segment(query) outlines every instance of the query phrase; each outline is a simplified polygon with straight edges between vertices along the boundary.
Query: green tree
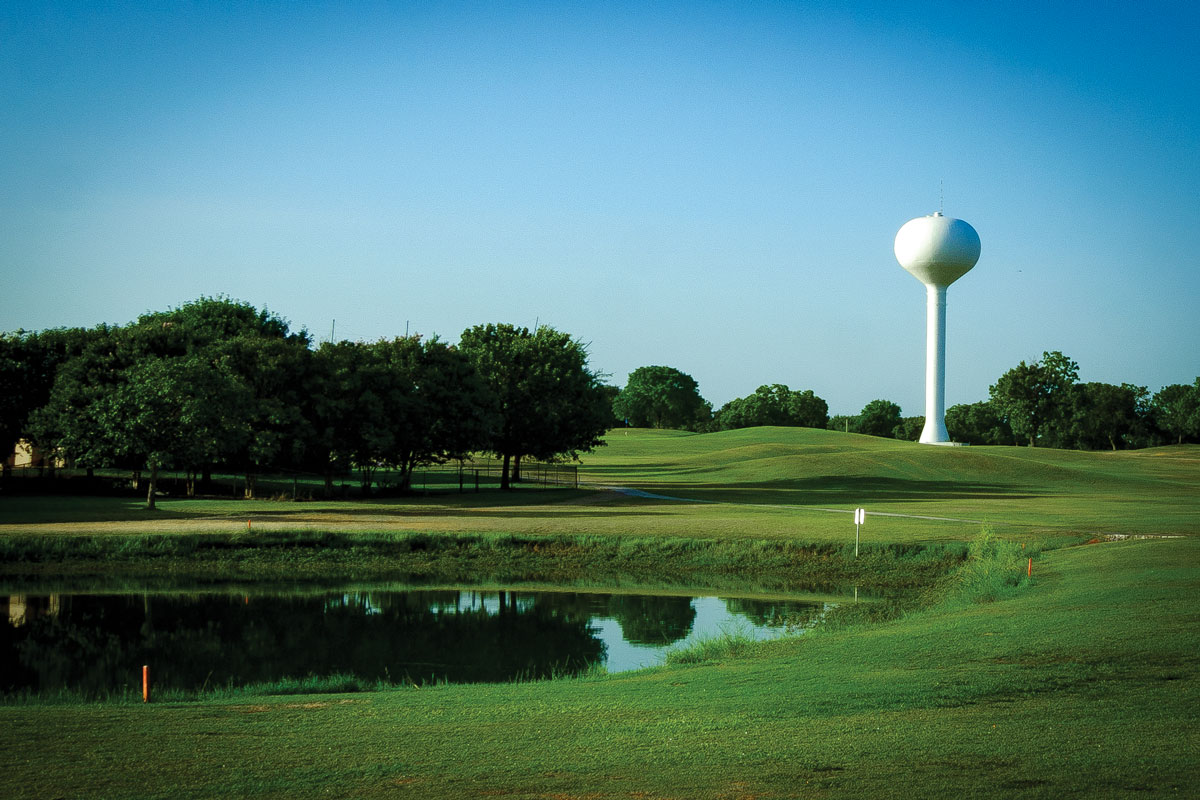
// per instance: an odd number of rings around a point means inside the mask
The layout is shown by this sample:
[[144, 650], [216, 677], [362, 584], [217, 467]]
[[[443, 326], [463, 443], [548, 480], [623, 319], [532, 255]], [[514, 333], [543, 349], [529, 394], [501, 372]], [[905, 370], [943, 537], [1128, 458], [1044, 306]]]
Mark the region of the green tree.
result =
[[269, 338], [253, 335], [240, 335], [217, 346], [215, 357], [223, 362], [243, 387], [241, 402], [228, 422], [239, 433], [229, 441], [241, 445], [227, 457], [228, 463], [241, 468], [246, 475], [245, 497], [254, 497], [256, 476], [265, 470], [275, 468], [298, 470], [311, 463], [313, 453], [308, 451], [315, 439], [310, 414], [304, 413], [310, 404], [309, 383], [312, 356], [306, 337]]
[[100, 417], [111, 392], [124, 380], [123, 372], [131, 364], [118, 353], [121, 328], [100, 326], [80, 337], [54, 371], [50, 392], [44, 404], [30, 414], [27, 429], [34, 442], [45, 451], [52, 450], [76, 466], [90, 469], [116, 463], [117, 457], [107, 425]]
[[629, 376], [626, 384], [612, 404], [616, 417], [627, 420], [632, 427], [673, 428], [691, 428], [705, 421], [711, 414], [711, 406], [700, 396], [697, 383], [691, 376], [672, 367], [662, 366], [646, 366], [635, 369]]
[[313, 417], [315, 438], [326, 455], [326, 489], [330, 487], [333, 474], [358, 467], [364, 494], [370, 492], [375, 473], [395, 447], [397, 420], [408, 417], [408, 402], [413, 390], [411, 376], [389, 368], [387, 351], [392, 346], [386, 341], [371, 344], [343, 341], [323, 344], [314, 356], [314, 390], [316, 394]]
[[827, 403], [810, 390], [794, 391], [783, 385], [761, 386], [751, 395], [733, 400], [723, 406], [716, 414], [718, 425], [722, 430], [767, 425], [825, 428], [829, 420]]
[[193, 448], [202, 447], [205, 433], [212, 430], [214, 416], [220, 413], [211, 404], [208, 390], [212, 388], [212, 369], [195, 357], [165, 358], [147, 355], [123, 372], [123, 380], [111, 385], [110, 390], [97, 399], [94, 418], [100, 427], [97, 433], [105, 443], [105, 450], [120, 458], [144, 464], [148, 468], [147, 507], [154, 510], [159, 469], [172, 465], [192, 452]]
[[[90, 330], [78, 328], [53, 329], [36, 333], [18, 332], [11, 334], [0, 334], [0, 444], [6, 455], [21, 438], [32, 440], [43, 452], [54, 449], [56, 444], [42, 427], [45, 415], [40, 411], [50, 403], [58, 372], [64, 363], [82, 353], [97, 339], [105, 338], [110, 334], [107, 325]], [[64, 413], [70, 413], [70, 409], [63, 409]]]
[[19, 332], [15, 334], [0, 334], [0, 461], [8, 457], [14, 446], [26, 433], [29, 416], [48, 399], [48, 384], [44, 398], [36, 375], [37, 367], [42, 357], [31, 336]]
[[958, 404], [946, 409], [945, 420], [947, 429], [954, 441], [975, 445], [1014, 445], [1016, 440], [1007, 422], [991, 401], [982, 401], [970, 404]]
[[1106, 446], [1115, 451], [1138, 426], [1148, 393], [1147, 388], [1123, 384], [1119, 386], [1095, 382], [1078, 384], [1074, 387], [1070, 434], [1071, 443], [1076, 447], [1084, 449], [1100, 449]]
[[1005, 373], [989, 390], [992, 401], [1008, 423], [1015, 435], [1026, 439], [1032, 448], [1040, 443], [1055, 446], [1060, 444], [1066, 435], [1072, 411], [1072, 389], [1078, 377], [1078, 365], [1058, 351], [1043, 352], [1042, 361], [1027, 364], [1023, 361], [1016, 367]]
[[519, 477], [520, 458], [527, 456], [544, 459], [574, 457], [604, 443], [601, 438], [609, 426], [611, 411], [599, 376], [588, 368], [586, 347], [566, 334], [544, 325], [535, 332], [505, 324], [478, 325], [463, 332], [459, 347], [474, 365], [483, 382], [495, 399], [497, 422], [490, 439], [490, 449], [503, 459], [501, 487], [507, 490]]
[[893, 438], [906, 441], [919, 441], [924, 426], [925, 418], [922, 414], [922, 416], [902, 417], [899, 423], [893, 429], [892, 434]]
[[410, 489], [413, 469], [421, 464], [440, 463], [486, 447], [494, 421], [493, 399], [467, 355], [435, 338], [424, 341], [417, 335], [367, 344], [344, 342], [322, 345], [315, 355], [318, 391], [317, 435], [329, 457], [327, 477], [339, 467], [357, 466], [362, 473], [364, 493], [369, 491], [376, 468], [389, 467], [399, 471], [401, 490]]
[[891, 437], [895, 429], [901, 422], [901, 408], [893, 402], [881, 399], [875, 399], [866, 404], [858, 416], [858, 428], [856, 432], [869, 435], [884, 437]]
[[827, 429], [842, 432], [857, 432], [859, 420], [856, 415], [835, 415], [830, 418], [826, 426]]
[[1193, 385], [1179, 384], [1165, 386], [1153, 395], [1150, 405], [1152, 418], [1159, 429], [1173, 438], [1176, 443], [1181, 444], [1185, 441], [1200, 438], [1200, 376]]

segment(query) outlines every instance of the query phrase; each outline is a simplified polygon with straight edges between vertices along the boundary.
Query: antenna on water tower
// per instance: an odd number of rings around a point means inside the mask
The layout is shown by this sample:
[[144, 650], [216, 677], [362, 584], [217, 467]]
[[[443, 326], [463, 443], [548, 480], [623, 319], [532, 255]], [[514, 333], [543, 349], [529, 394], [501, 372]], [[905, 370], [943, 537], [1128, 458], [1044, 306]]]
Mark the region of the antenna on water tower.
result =
[[952, 444], [944, 422], [945, 402], [945, 337], [946, 291], [948, 286], [967, 272], [977, 263], [981, 250], [980, 238], [973, 227], [964, 221], [946, 217], [940, 212], [911, 220], [901, 227], [895, 238], [894, 252], [899, 264], [927, 287], [926, 407], [925, 422], [920, 438], [922, 444]]

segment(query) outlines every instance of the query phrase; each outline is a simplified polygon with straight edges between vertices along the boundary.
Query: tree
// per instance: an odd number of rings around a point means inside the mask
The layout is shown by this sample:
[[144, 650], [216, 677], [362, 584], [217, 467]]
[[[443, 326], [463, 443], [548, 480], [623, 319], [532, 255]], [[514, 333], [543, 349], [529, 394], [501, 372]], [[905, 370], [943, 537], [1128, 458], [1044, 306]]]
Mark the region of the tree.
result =
[[250, 334], [237, 336], [214, 347], [213, 358], [221, 360], [243, 386], [242, 401], [227, 423], [239, 432], [232, 440], [241, 445], [226, 458], [229, 464], [242, 468], [246, 476], [245, 497], [254, 497], [256, 475], [268, 468], [300, 469], [312, 460], [309, 450], [316, 436], [306, 410], [310, 404], [309, 385], [312, 356], [306, 335], [270, 338]]
[[390, 345], [386, 341], [370, 344], [343, 341], [323, 344], [314, 355], [314, 367], [316, 400], [312, 419], [317, 441], [325, 454], [326, 490], [330, 489], [334, 472], [346, 472], [353, 467], [359, 468], [364, 495], [370, 492], [375, 470], [382, 466], [386, 455], [394, 449], [395, 431], [399, 424], [406, 424], [408, 398], [412, 393], [411, 376], [388, 368], [385, 350]]
[[1078, 365], [1058, 351], [1044, 352], [1042, 360], [1028, 365], [1023, 361], [1016, 367], [1005, 373], [989, 390], [993, 402], [1016, 435], [1027, 439], [1030, 446], [1036, 446], [1039, 442], [1053, 446], [1060, 444], [1065, 436], [1071, 413], [1071, 390], [1078, 378]]
[[825, 428], [841, 432], [857, 432], [858, 428], [858, 417], [855, 415], [835, 415], [830, 418]]
[[620, 388], [616, 386], [606, 384], [601, 386], [601, 390], [605, 397], [610, 410], [609, 428], [625, 426], [625, 421], [623, 417], [619, 417], [615, 411], [615, 403], [620, 394]]
[[691, 376], [674, 368], [665, 366], [646, 366], [635, 369], [629, 376], [627, 383], [613, 403], [613, 409], [617, 417], [625, 420], [634, 427], [675, 428], [689, 428], [701, 423], [711, 415], [711, 406], [700, 396], [697, 383]]
[[31, 440], [44, 451], [53, 450], [55, 445], [39, 426], [40, 410], [49, 404], [59, 369], [67, 361], [81, 354], [94, 340], [109, 336], [107, 325], [90, 330], [75, 328], [53, 329], [36, 333], [17, 332], [12, 334], [0, 334], [0, 446], [8, 453], [16, 442], [23, 438]]
[[922, 414], [922, 416], [902, 417], [899, 423], [893, 428], [892, 435], [895, 439], [906, 441], [919, 441], [924, 426], [925, 418]]
[[519, 477], [520, 459], [524, 456], [546, 459], [576, 456], [604, 443], [601, 438], [608, 428], [611, 412], [599, 376], [588, 368], [586, 347], [569, 336], [544, 325], [535, 332], [505, 324], [487, 324], [465, 330], [458, 348], [470, 358], [483, 382], [495, 398], [497, 424], [490, 438], [490, 449], [503, 459], [501, 489], [508, 489]]
[[110, 394], [123, 379], [123, 372], [131, 365], [119, 352], [120, 328], [100, 326], [86, 333], [54, 371], [50, 392], [44, 404], [30, 415], [27, 429], [34, 442], [44, 450], [52, 450], [75, 465], [90, 469], [114, 463], [117, 458], [107, 426], [100, 416]]
[[41, 355], [31, 337], [19, 332], [15, 334], [0, 334], [0, 451], [0, 459], [6, 458], [18, 441], [25, 435], [30, 414], [46, 402], [35, 379], [36, 366], [41, 360]]
[[467, 355], [435, 338], [424, 341], [417, 335], [365, 344], [345, 342], [323, 344], [316, 355], [318, 397], [316, 421], [317, 436], [328, 455], [327, 488], [336, 467], [357, 466], [361, 472], [364, 493], [370, 490], [374, 470], [385, 465], [400, 472], [400, 489], [409, 489], [414, 468], [420, 464], [441, 463], [485, 447], [494, 421], [492, 414], [493, 400]]
[[856, 432], [869, 435], [884, 437], [892, 437], [894, 429], [901, 423], [901, 409], [897, 404], [883, 399], [877, 399], [871, 401], [864, 406], [858, 418], [858, 428]]
[[144, 463], [150, 472], [147, 490], [147, 507], [154, 510], [159, 470], [187, 457], [196, 448], [204, 449], [205, 435], [214, 429], [214, 419], [220, 412], [210, 401], [214, 375], [209, 365], [194, 356], [168, 358], [146, 356], [124, 371], [123, 380], [111, 386], [111, 390], [97, 400], [95, 417], [100, 427], [98, 433], [106, 442], [106, 451], [134, 462]]
[[[398, 451], [398, 462], [404, 469], [403, 489], [410, 488], [413, 468], [419, 465], [446, 462], [485, 448], [498, 422], [495, 412], [495, 399], [466, 353], [433, 337], [420, 343], [412, 369], [416, 390], [415, 417], [412, 436], [406, 440], [406, 446]], [[589, 400], [600, 407], [593, 409], [599, 417], [603, 408], [609, 408], [602, 385]], [[601, 424], [605, 430], [611, 421], [606, 416]]]
[[1107, 445], [1113, 450], [1138, 426], [1148, 393], [1146, 388], [1123, 384], [1119, 386], [1103, 383], [1082, 383], [1074, 386], [1070, 434], [1071, 443], [1076, 447], [1084, 449], [1100, 449]]
[[720, 429], [732, 429], [768, 425], [825, 428], [829, 420], [827, 403], [810, 390], [794, 391], [783, 385], [761, 386], [751, 395], [733, 400], [723, 406], [715, 415]]
[[975, 445], [1011, 445], [1015, 443], [1013, 433], [1007, 422], [989, 400], [975, 403], [954, 405], [947, 409], [945, 416], [946, 426], [954, 441]]
[[1173, 438], [1180, 445], [1187, 439], [1194, 439], [1200, 437], [1200, 376], [1193, 385], [1179, 384], [1165, 386], [1154, 395], [1150, 403], [1151, 415], [1158, 428]]

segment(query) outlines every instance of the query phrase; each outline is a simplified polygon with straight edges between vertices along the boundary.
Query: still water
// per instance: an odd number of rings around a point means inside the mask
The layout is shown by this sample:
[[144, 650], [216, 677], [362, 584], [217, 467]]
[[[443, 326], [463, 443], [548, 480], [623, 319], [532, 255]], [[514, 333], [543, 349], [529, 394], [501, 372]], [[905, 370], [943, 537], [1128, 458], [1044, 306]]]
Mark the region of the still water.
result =
[[10, 595], [0, 633], [0, 694], [33, 693], [66, 689], [90, 696], [138, 690], [142, 664], [151, 664], [155, 685], [189, 691], [316, 676], [347, 675], [392, 683], [493, 682], [577, 674], [596, 664], [615, 672], [662, 664], [668, 650], [702, 638], [734, 633], [761, 639], [801, 632], [820, 618], [830, 602], [814, 598], [760, 599], [729, 597], [482, 589], [478, 588], [353, 590], [260, 594], [234, 592]]

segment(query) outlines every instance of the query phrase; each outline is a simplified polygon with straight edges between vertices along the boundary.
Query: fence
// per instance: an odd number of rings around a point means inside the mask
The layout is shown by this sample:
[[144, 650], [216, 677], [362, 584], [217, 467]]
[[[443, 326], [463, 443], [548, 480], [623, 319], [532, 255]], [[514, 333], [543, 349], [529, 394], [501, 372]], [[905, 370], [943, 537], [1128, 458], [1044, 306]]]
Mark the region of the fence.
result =
[[[414, 470], [411, 484], [413, 489], [450, 488], [456, 484], [459, 491], [478, 490], [483, 486], [499, 485], [504, 465], [501, 460], [487, 458], [420, 467]], [[522, 461], [519, 484], [578, 488], [578, 466], [573, 464]]]

